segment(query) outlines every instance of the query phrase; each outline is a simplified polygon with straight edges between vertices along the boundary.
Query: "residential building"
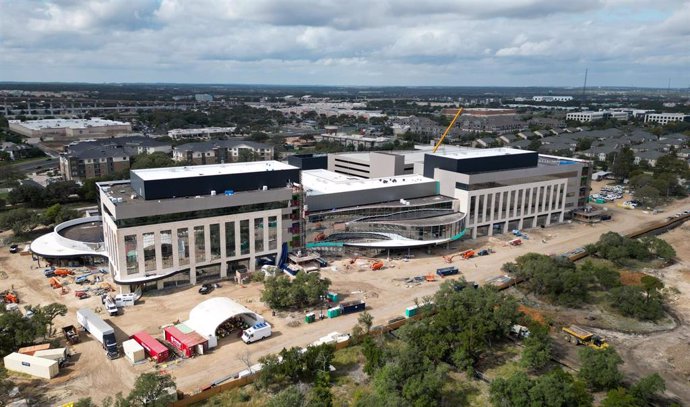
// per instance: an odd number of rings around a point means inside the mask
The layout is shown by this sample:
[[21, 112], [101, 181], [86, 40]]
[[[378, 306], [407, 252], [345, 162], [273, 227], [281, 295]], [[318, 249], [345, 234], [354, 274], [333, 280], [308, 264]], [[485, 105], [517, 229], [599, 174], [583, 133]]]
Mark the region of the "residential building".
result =
[[185, 129], [173, 129], [168, 131], [168, 136], [175, 140], [196, 139], [209, 139], [212, 137], [216, 137], [220, 138], [229, 135], [235, 131], [236, 127], [205, 127], [207, 128]]
[[238, 272], [255, 270], [263, 261], [275, 263], [287, 250], [300, 246], [301, 196], [292, 185], [299, 182], [299, 168], [274, 161], [132, 170], [129, 181], [98, 182], [104, 236], [110, 271], [116, 284], [125, 292], [163, 288], [223, 279]]
[[241, 161], [261, 161], [272, 160], [274, 156], [274, 147], [266, 144], [249, 141], [239, 140], [210, 140], [210, 141], [190, 143], [177, 146], [173, 148], [173, 160], [180, 162], [187, 162], [193, 164], [212, 164], [229, 163]]
[[325, 133], [320, 135], [314, 136], [315, 141], [326, 141], [335, 142], [347, 146], [353, 146], [358, 149], [366, 149], [380, 147], [392, 142], [394, 140], [390, 137], [376, 136], [378, 137], [355, 134], [347, 134], [339, 133], [335, 134], [329, 133]]
[[657, 123], [661, 125], [665, 125], [672, 122], [685, 121], [690, 121], [690, 115], [682, 113], [647, 113], [644, 117], [644, 123]]
[[129, 169], [131, 159], [138, 154], [160, 152], [168, 154], [172, 151], [171, 145], [148, 137], [140, 136], [116, 137], [68, 144], [65, 148], [65, 152], [60, 154], [59, 164], [60, 172], [65, 180], [81, 180], [112, 175]]
[[645, 161], [653, 168], [656, 164], [657, 160], [662, 156], [666, 154], [665, 152], [654, 150], [648, 150], [635, 153], [634, 164], [640, 164], [640, 162]]
[[9, 129], [14, 132], [32, 138], [44, 138], [67, 137], [71, 138], [104, 137], [111, 137], [121, 134], [131, 132], [131, 124], [127, 122], [108, 120], [97, 118], [89, 119], [47, 119], [26, 121], [14, 120], [9, 120]]
[[15, 160], [21, 158], [26, 151], [31, 147], [25, 144], [18, 144], [11, 142], [5, 142], [7, 141], [0, 143], [0, 151], [4, 152], [8, 155], [10, 160]]

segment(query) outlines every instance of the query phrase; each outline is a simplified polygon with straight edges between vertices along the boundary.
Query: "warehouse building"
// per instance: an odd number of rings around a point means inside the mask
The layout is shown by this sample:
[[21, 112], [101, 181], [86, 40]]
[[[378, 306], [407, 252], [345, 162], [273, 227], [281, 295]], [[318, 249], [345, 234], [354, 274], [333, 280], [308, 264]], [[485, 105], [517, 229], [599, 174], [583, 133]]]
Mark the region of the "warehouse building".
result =
[[81, 138], [94, 137], [111, 137], [119, 134], [131, 132], [131, 124], [127, 122], [116, 121], [97, 118], [89, 119], [47, 119], [26, 121], [14, 120], [9, 120], [9, 129], [14, 132], [30, 138], [36, 138], [41, 137], [45, 139], [59, 137]]
[[238, 272], [254, 270], [260, 260], [279, 258], [284, 251], [300, 246], [300, 194], [294, 192], [293, 184], [299, 181], [299, 168], [275, 161], [135, 170], [131, 170], [130, 181], [98, 182], [106, 250], [114, 281], [121, 286], [123, 292], [161, 288], [221, 279]]

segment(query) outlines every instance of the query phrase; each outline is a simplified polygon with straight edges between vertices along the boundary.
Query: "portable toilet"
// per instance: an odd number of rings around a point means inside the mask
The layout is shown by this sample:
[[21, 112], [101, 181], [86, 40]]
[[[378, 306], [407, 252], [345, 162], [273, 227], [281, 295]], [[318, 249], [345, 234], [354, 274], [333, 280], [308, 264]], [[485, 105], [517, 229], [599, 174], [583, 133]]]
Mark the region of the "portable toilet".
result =
[[315, 322], [316, 318], [316, 316], [314, 312], [310, 312], [305, 315], [305, 323], [309, 324]]
[[327, 292], [327, 297], [329, 301], [334, 302], [338, 302], [339, 298], [339, 297], [338, 293], [332, 292], [328, 291], [330, 292]]
[[334, 307], [327, 310], [327, 314], [328, 318], [334, 318], [340, 316], [341, 312], [341, 307]]
[[130, 339], [122, 343], [124, 353], [127, 358], [132, 364], [142, 361], [146, 359], [145, 351], [143, 347], [134, 339]]
[[412, 317], [416, 315], [418, 311], [418, 306], [414, 305], [416, 306], [411, 306], [406, 308], [405, 311], [405, 317], [408, 318]]

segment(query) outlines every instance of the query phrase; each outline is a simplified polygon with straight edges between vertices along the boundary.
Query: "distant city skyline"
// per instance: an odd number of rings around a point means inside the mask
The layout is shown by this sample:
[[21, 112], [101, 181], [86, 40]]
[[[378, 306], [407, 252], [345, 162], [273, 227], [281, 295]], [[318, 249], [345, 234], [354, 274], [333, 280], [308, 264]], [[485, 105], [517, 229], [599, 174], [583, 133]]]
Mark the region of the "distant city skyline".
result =
[[688, 88], [690, 84], [690, 2], [675, 0], [591, 0], [569, 1], [541, 0], [443, 0], [424, 2], [409, 0], [352, 1], [208, 0], [187, 1], [179, 0], [64, 0], [22, 1], [0, 0], [0, 81], [67, 82], [185, 83], [380, 86], [499, 86], [582, 87], [585, 69], [589, 68], [588, 87], [611, 86], [667, 88]]

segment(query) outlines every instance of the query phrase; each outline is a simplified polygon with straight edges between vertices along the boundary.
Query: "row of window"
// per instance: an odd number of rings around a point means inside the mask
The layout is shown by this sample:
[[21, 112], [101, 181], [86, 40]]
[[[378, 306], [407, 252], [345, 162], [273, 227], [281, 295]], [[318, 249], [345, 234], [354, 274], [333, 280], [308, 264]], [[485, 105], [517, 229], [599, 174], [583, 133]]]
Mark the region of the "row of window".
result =
[[[278, 249], [278, 220], [276, 216], [265, 218], [249, 219], [174, 229], [143, 233], [140, 244], [143, 249], [143, 270], [140, 271], [138, 235], [126, 235], [124, 239], [127, 274], [130, 275], [142, 272], [152, 272], [158, 270], [157, 257], [161, 256], [161, 269], [169, 269], [175, 266], [173, 257], [177, 248], [178, 267], [188, 266], [193, 259], [196, 264], [242, 255], [248, 255], [252, 252], [257, 253]], [[223, 246], [221, 236], [224, 236], [225, 242]], [[249, 247], [253, 240], [253, 248]]]

